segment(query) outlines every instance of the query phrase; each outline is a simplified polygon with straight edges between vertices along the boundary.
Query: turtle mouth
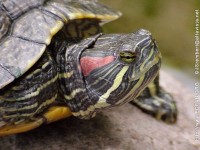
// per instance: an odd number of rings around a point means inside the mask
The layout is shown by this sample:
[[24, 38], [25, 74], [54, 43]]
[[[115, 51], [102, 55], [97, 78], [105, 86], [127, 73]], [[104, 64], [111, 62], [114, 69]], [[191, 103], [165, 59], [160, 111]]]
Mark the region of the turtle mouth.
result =
[[161, 65], [161, 62], [159, 58], [158, 61], [155, 61], [151, 63], [141, 72], [137, 74], [136, 74], [134, 78], [129, 79], [129, 84], [132, 85], [129, 92], [124, 96], [120, 98], [121, 99], [114, 104], [116, 105], [122, 105], [128, 102], [129, 102], [139, 96], [140, 94], [146, 87], [150, 82], [154, 80], [157, 75]]
[[161, 55], [162, 54], [158, 53], [153, 60], [154, 61], [149, 62], [146, 66], [140, 68], [140, 71], [137, 73], [132, 73], [134, 74], [130, 77], [129, 82], [132, 82], [139, 79], [141, 76], [142, 75], [146, 74], [147, 72], [151, 70], [151, 68], [155, 67], [153, 66], [158, 66], [158, 69], [160, 69], [161, 65]]

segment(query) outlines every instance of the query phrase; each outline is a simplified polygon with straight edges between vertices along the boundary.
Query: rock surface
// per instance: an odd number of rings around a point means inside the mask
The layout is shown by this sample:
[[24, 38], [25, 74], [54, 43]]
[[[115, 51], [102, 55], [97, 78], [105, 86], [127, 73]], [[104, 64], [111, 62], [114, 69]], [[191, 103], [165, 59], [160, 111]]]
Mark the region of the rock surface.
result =
[[142, 112], [137, 108], [130, 104], [126, 104], [120, 107], [100, 113], [94, 118], [90, 120], [80, 120], [72, 117], [65, 120], [60, 121], [48, 125], [44, 125], [36, 129], [26, 133], [4, 137], [0, 137], [0, 150], [96, 150], [168, 150], [200, 150], [200, 141], [195, 141], [195, 125], [194, 102], [194, 96], [185, 89], [184, 89], [182, 84], [177, 81], [172, 77], [163, 72], [161, 74], [161, 84], [173, 94], [178, 106], [179, 114], [177, 123], [172, 126], [156, 120], [150, 116]]

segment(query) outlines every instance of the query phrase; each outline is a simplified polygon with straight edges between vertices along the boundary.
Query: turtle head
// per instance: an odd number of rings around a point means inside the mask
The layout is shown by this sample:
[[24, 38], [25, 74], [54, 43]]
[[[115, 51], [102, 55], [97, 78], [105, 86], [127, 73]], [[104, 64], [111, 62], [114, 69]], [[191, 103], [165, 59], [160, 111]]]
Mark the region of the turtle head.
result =
[[120, 105], [130, 101], [137, 97], [144, 88], [154, 79], [157, 74], [161, 64], [161, 56], [159, 52], [156, 44], [151, 35], [149, 31], [142, 29], [130, 34], [108, 34], [102, 35], [98, 37], [95, 43], [84, 51], [81, 56], [80, 61], [81, 70], [84, 78], [87, 93], [92, 104], [90, 110], [95, 110], [94, 112], [100, 111], [100, 110], [118, 105]]

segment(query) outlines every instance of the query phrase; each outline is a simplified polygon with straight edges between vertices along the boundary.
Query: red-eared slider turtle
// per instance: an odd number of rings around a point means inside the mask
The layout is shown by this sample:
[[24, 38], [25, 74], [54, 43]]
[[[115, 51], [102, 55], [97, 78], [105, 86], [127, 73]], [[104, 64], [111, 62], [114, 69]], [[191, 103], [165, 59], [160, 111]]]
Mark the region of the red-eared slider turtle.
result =
[[87, 119], [95, 116], [96, 113], [105, 109], [120, 105], [130, 101], [157, 118], [169, 122], [175, 122], [176, 118], [176, 107], [172, 97], [159, 87], [158, 77], [158, 73], [161, 63], [161, 56], [156, 44], [149, 31], [142, 29], [130, 34], [101, 34], [101, 25], [118, 18], [121, 14], [95, 1], [88, 0], [2, 0], [0, 2], [0, 105], [0, 136], [24, 132], [33, 129], [44, 123], [49, 123], [73, 115], [77, 117]]

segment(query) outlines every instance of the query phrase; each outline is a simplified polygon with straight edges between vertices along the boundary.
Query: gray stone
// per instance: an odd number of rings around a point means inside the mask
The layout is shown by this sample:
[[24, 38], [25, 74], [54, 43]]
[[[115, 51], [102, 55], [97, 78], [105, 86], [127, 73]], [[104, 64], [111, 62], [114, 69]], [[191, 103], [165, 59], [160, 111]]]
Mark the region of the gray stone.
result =
[[144, 113], [139, 109], [130, 104], [126, 104], [117, 108], [105, 111], [99, 114], [94, 118], [90, 120], [80, 120], [72, 117], [65, 120], [62, 120], [48, 125], [44, 125], [34, 130], [24, 133], [0, 138], [0, 150], [73, 150], [144, 150], [200, 150], [200, 141], [195, 141], [195, 130], [194, 97], [182, 84], [166, 73], [162, 72], [161, 75], [161, 84], [171, 92], [176, 100], [179, 112], [177, 124], [170, 125], [156, 120], [150, 116]]

